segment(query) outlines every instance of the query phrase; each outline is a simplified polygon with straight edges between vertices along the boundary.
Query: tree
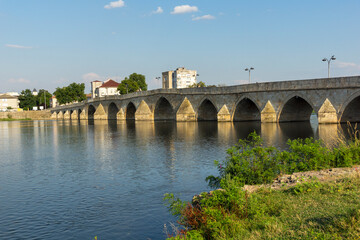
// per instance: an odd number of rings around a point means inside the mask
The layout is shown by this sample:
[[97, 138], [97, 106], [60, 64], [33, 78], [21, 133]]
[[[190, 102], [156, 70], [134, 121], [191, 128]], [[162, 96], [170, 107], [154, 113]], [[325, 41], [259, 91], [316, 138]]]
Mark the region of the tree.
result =
[[63, 104], [75, 102], [80, 102], [86, 99], [86, 96], [84, 92], [85, 88], [85, 84], [83, 83], [79, 84], [75, 83], [73, 83], [69, 85], [70, 86], [60, 88], [58, 87], [54, 93], [59, 103], [59, 104]]
[[139, 91], [146, 91], [147, 89], [147, 85], [145, 81], [145, 76], [140, 74], [134, 73], [130, 75], [128, 79], [127, 76], [125, 79], [121, 81], [117, 89], [120, 93], [121, 94], [125, 94], [134, 92]]
[[50, 104], [50, 100], [52, 96], [52, 95], [49, 91], [42, 89], [40, 91], [39, 89], [38, 95], [36, 97], [37, 106], [44, 106], [45, 108], [44, 104], [46, 99], [46, 109], [47, 108], [49, 108]]
[[19, 104], [20, 108], [22, 108], [26, 110], [32, 109], [35, 106], [37, 106], [36, 99], [37, 98], [33, 95], [31, 90], [29, 89], [27, 89], [22, 91], [18, 99], [19, 99], [20, 103]]
[[134, 73], [129, 76], [129, 79], [137, 83], [141, 91], [147, 91], [147, 85], [145, 80], [145, 76], [141, 74]]
[[206, 84], [204, 82], [200, 81], [201, 82], [195, 83], [193, 84], [188, 87], [189, 88], [193, 88], [206, 87]]

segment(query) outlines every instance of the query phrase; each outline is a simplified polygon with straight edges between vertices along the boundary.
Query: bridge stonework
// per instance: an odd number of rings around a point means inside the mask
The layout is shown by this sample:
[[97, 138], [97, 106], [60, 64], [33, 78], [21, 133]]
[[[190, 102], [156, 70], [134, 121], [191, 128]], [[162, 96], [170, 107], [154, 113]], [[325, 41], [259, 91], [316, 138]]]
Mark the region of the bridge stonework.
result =
[[109, 96], [97, 98], [79, 103], [56, 107], [51, 110], [53, 119], [61, 119], [100, 120], [113, 119], [122, 120], [131, 119], [139, 121], [167, 120], [186, 121], [216, 120], [221, 121], [248, 121], [275, 122], [308, 121], [311, 114], [316, 113], [319, 123], [334, 123], [350, 121], [360, 121], [360, 76], [337, 78], [258, 83], [225, 87], [192, 88], [186, 89], [160, 89], [117, 96]]

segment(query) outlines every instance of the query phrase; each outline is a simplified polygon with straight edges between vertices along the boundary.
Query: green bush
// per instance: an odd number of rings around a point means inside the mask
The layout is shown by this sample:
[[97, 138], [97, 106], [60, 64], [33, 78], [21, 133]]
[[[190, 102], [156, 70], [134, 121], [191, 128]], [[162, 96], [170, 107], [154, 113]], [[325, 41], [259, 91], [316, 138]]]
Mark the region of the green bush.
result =
[[359, 140], [356, 139], [349, 143], [340, 145], [336, 148], [330, 149], [325, 147], [320, 140], [314, 140], [313, 138], [288, 140], [289, 150], [280, 151], [272, 147], [263, 147], [261, 138], [254, 132], [250, 134], [246, 140], [240, 140], [237, 145], [227, 150], [228, 155], [225, 161], [221, 163], [215, 162], [219, 171], [219, 176], [210, 176], [206, 178], [210, 186], [215, 188], [224, 186], [229, 179], [231, 179], [241, 186], [246, 185], [269, 183], [280, 174], [291, 174], [295, 172], [318, 170], [334, 167], [349, 167], [360, 163], [360, 149]]

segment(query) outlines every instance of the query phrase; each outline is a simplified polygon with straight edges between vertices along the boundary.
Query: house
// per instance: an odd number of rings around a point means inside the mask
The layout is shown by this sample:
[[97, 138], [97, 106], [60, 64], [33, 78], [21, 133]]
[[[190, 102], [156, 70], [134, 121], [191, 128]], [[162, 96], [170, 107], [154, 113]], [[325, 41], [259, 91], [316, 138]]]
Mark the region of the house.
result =
[[19, 103], [18, 96], [14, 95], [11, 95], [7, 93], [5, 94], [0, 94], [0, 111], [6, 111], [12, 109], [18, 109], [19, 107]]
[[104, 82], [99, 81], [95, 81], [91, 82], [91, 90], [92, 98], [99, 97], [109, 96], [114, 95], [120, 95], [120, 94], [117, 89], [117, 88], [119, 85], [119, 83], [111, 79], [109, 79]]

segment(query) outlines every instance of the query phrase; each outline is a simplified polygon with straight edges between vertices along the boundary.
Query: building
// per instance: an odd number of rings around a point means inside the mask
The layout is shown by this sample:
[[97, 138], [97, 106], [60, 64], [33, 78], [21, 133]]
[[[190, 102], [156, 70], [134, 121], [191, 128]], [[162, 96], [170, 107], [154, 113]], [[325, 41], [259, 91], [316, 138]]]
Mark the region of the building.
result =
[[52, 96], [50, 99], [50, 108], [54, 108], [58, 106], [59, 105], [57, 100], [56, 96]]
[[181, 68], [177, 68], [175, 71], [171, 71], [163, 72], [162, 75], [162, 88], [186, 88], [196, 83], [197, 70], [189, 70], [183, 67], [179, 67]]
[[36, 89], [34, 88], [32, 92], [33, 95], [36, 96], [38, 95], [38, 93]]
[[120, 95], [120, 94], [117, 89], [117, 88], [119, 85], [119, 83], [111, 79], [109, 79], [104, 82], [96, 81], [91, 82], [91, 90], [92, 98], [99, 97], [101, 97], [113, 95]]
[[11, 95], [6, 93], [7, 94], [0, 94], [0, 111], [6, 111], [12, 109], [18, 109], [19, 107], [19, 103], [18, 96]]

